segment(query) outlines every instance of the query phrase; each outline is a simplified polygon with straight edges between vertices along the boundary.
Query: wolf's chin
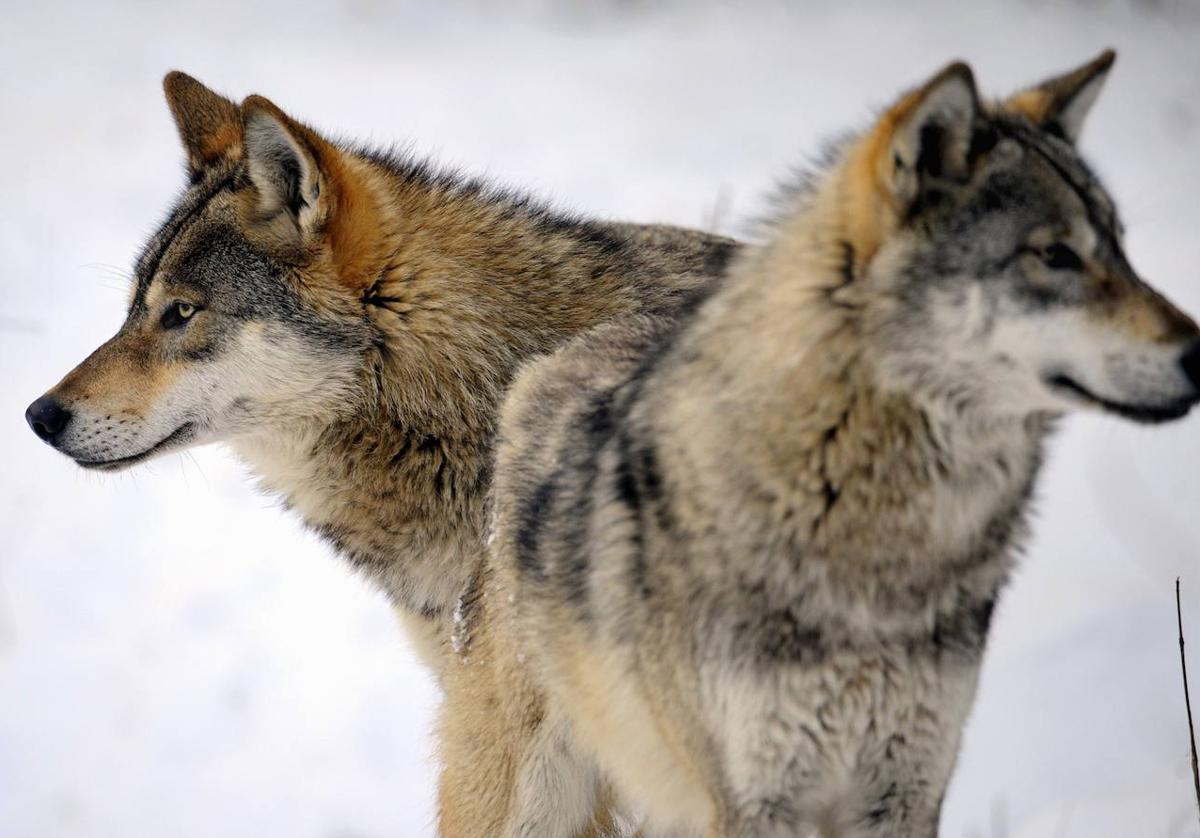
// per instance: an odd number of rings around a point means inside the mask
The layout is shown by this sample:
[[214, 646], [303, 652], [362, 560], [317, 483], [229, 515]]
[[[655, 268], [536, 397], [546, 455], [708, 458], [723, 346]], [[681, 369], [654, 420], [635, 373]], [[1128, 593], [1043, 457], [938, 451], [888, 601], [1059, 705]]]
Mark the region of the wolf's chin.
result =
[[72, 457], [78, 466], [91, 470], [104, 471], [118, 471], [144, 461], [158, 454], [185, 444], [194, 438], [196, 431], [196, 423], [188, 421], [183, 424], [170, 434], [150, 447], [137, 454], [109, 460], [85, 460]]
[[1124, 403], [1104, 398], [1092, 392], [1065, 374], [1046, 375], [1044, 381], [1050, 389], [1061, 394], [1066, 394], [1078, 401], [1129, 420], [1145, 424], [1157, 424], [1176, 420], [1186, 416], [1192, 407], [1196, 404], [1197, 398], [1179, 399], [1166, 404], [1151, 405]]

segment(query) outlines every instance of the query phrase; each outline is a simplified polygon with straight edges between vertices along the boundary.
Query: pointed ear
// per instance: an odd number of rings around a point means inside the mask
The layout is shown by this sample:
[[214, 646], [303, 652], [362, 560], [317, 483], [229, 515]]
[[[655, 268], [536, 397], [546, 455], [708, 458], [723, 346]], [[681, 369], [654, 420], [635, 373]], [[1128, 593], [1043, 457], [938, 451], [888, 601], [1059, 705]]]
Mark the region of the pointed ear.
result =
[[231, 153], [241, 138], [241, 118], [236, 104], [206, 87], [195, 79], [179, 71], [171, 71], [163, 79], [164, 92], [187, 155], [188, 171], [194, 178], [214, 161]]
[[1090, 62], [1068, 73], [1052, 78], [1010, 97], [1004, 104], [1005, 109], [1023, 115], [1036, 125], [1073, 143], [1077, 141], [1084, 122], [1102, 87], [1116, 56], [1113, 50], [1107, 49]]
[[946, 67], [921, 87], [909, 93], [882, 117], [877, 128], [876, 165], [880, 181], [891, 194], [894, 205], [909, 214], [934, 192], [930, 184], [961, 182], [969, 173], [969, 152], [974, 131], [980, 112], [979, 100], [971, 69], [965, 63], [957, 62]]
[[256, 215], [259, 220], [271, 222], [298, 239], [310, 233], [319, 225], [325, 214], [322, 200], [326, 179], [322, 171], [321, 154], [324, 143], [312, 130], [291, 119], [270, 101], [260, 96], [251, 96], [242, 103], [244, 143], [248, 173], [257, 193]]

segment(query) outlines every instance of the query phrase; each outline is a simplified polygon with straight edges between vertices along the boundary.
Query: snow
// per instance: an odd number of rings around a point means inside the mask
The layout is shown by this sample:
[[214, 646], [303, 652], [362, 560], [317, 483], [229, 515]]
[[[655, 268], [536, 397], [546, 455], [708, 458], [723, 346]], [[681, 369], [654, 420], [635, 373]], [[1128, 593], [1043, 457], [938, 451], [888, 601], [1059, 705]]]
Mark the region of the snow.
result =
[[[471, 2], [413, 5], [376, 2], [241, 4], [218, 0], [191, 7], [143, 2], [5, 4], [0, 40], [0, 155], [6, 162], [0, 216], [0, 778], [0, 836], [320, 836], [326, 838], [432, 834], [435, 761], [430, 733], [438, 694], [402, 639], [385, 602], [275, 506], [219, 447], [172, 456], [118, 477], [85, 474], [35, 441], [20, 417], [26, 405], [117, 328], [125, 301], [127, 266], [181, 183], [180, 151], [157, 84], [174, 66], [236, 96], [258, 91], [321, 127], [380, 142], [399, 141], [603, 217], [669, 221], [738, 233], [773, 180], [833, 135], [952, 58], [970, 59], [985, 90], [1004, 92], [1115, 45], [1121, 54], [1083, 143], [1124, 208], [1133, 263], [1185, 308], [1200, 312], [1200, 154], [1200, 12], [1187, 2], [794, 4]], [[1173, 606], [1174, 577], [1183, 576], [1185, 628], [1200, 649], [1200, 420], [1147, 431], [1095, 416], [1068, 421], [1040, 486], [1036, 538], [1003, 604], [943, 825], [948, 837], [1199, 836], [1191, 789]]]

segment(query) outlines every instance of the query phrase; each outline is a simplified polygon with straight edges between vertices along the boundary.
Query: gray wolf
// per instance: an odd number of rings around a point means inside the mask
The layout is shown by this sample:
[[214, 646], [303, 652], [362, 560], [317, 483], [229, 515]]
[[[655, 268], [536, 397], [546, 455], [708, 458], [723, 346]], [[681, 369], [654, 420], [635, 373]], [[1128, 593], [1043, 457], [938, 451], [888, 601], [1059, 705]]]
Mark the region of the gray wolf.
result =
[[439, 671], [446, 658], [453, 606], [484, 554], [485, 507], [500, 400], [517, 366], [591, 327], [640, 313], [666, 316], [713, 281], [737, 248], [731, 240], [665, 226], [600, 223], [551, 211], [528, 199], [405, 157], [329, 140], [259, 95], [235, 103], [176, 71], [163, 84], [186, 154], [188, 185], [137, 260], [127, 317], [116, 334], [27, 409], [27, 421], [40, 438], [87, 469], [115, 471], [188, 446], [222, 441], [258, 475], [261, 484], [390, 596], [426, 660]]
[[[1146, 423], [1178, 419], [1200, 399], [1200, 329], [1138, 276], [1126, 257], [1116, 204], [1077, 151], [1076, 140], [1115, 56], [1108, 51], [1083, 67], [1000, 101], [981, 100], [969, 67], [957, 62], [898, 100], [865, 131], [835, 146], [823, 167], [786, 189], [765, 241], [736, 257], [725, 278], [683, 318], [604, 325], [522, 370], [505, 405], [497, 451], [494, 538], [489, 564], [471, 599], [466, 666], [495, 669], [496, 694], [475, 702], [525, 728], [525, 751], [513, 753], [507, 835], [573, 834], [587, 824], [598, 798], [642, 817], [646, 834], [681, 836], [932, 836], [976, 685], [993, 610], [1027, 531], [1027, 513], [1047, 437], [1063, 413], [1091, 409]], [[487, 760], [450, 731], [464, 759]]]

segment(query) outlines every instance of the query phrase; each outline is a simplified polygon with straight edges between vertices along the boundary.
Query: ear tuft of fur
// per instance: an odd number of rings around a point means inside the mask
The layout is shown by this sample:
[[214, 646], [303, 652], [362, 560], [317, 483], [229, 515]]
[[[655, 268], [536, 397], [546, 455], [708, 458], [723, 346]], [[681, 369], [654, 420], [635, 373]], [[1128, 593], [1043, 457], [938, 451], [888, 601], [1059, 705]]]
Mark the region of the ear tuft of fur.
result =
[[978, 95], [973, 70], [966, 62], [959, 60], [951, 63], [936, 74], [921, 90], [923, 96], [927, 99], [936, 94], [955, 97], [955, 106], [962, 108], [978, 109]]
[[167, 73], [163, 80], [164, 93], [186, 152], [190, 176], [196, 177], [215, 161], [233, 152], [241, 138], [241, 118], [236, 104], [208, 88], [193, 77], [177, 70]]
[[295, 122], [269, 100], [260, 96], [249, 96], [242, 104], [242, 126], [248, 173], [258, 193], [257, 214], [264, 219], [275, 219], [284, 215], [298, 233], [309, 232], [315, 224], [321, 191], [322, 173], [315, 136], [307, 129]]
[[974, 76], [969, 66], [962, 62], [954, 62], [936, 74], [922, 86], [905, 96], [881, 121], [881, 128], [891, 135], [886, 145], [887, 157], [878, 161], [881, 177], [889, 187], [893, 200], [908, 211], [915, 206], [930, 181], [958, 182], [967, 176], [970, 147], [980, 107]]
[[1094, 104], [1116, 58], [1116, 52], [1110, 48], [1103, 51], [1095, 58], [1075, 70], [1046, 80], [1014, 95], [1002, 104], [1006, 110], [1023, 115], [1036, 125], [1072, 143], [1077, 142], [1088, 114]]
[[965, 62], [956, 61], [943, 68], [923, 85], [908, 92], [879, 116], [874, 126], [858, 140], [848, 154], [844, 170], [846, 181], [842, 222], [845, 239], [853, 249], [860, 265], [868, 263], [891, 230], [912, 217], [921, 206], [933, 205], [944, 195], [928, 188], [931, 182], [949, 188], [967, 176], [975, 125], [981, 110], [972, 70]]
[[382, 240], [377, 201], [350, 159], [315, 131], [293, 119], [267, 98], [256, 95], [246, 98], [241, 106], [247, 172], [253, 185], [250, 214], [252, 221], [286, 247], [314, 244], [319, 240], [327, 247], [340, 283], [358, 292], [377, 278], [383, 257], [377, 244]]

